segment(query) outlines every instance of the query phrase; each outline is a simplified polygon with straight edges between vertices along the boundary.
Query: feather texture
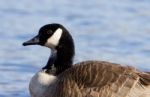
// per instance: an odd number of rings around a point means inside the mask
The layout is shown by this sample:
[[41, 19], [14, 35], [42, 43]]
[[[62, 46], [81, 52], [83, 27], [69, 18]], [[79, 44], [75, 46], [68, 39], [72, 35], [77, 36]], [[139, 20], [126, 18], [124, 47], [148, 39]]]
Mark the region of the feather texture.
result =
[[73, 67], [65, 71], [61, 74], [58, 77], [58, 79], [55, 84], [55, 88], [52, 89], [54, 90], [49, 89], [46, 95], [46, 97], [150, 97], [150, 92], [147, 90], [150, 90], [150, 86], [149, 88], [150, 82], [150, 75], [147, 73], [143, 73], [139, 71], [134, 68], [127, 66], [122, 66], [117, 64], [101, 61], [85, 61], [87, 62], [82, 62], [77, 64]]
[[[22, 44], [25, 46], [38, 44], [39, 45], [46, 46], [57, 51], [54, 56], [50, 57], [48, 62], [46, 66], [43, 68], [42, 73], [41, 71], [36, 74], [31, 80], [29, 87], [30, 92], [32, 97], [150, 97], [150, 73], [146, 72], [142, 72], [132, 67], [128, 66], [122, 66], [118, 64], [101, 61], [87, 61], [72, 65], [75, 52], [73, 39], [71, 35], [67, 29], [60, 24], [54, 23], [52, 24], [48, 24], [44, 26], [39, 30], [39, 34], [36, 37]], [[54, 66], [54, 70], [53, 71], [52, 66]], [[44, 70], [45, 68], [46, 72]]]

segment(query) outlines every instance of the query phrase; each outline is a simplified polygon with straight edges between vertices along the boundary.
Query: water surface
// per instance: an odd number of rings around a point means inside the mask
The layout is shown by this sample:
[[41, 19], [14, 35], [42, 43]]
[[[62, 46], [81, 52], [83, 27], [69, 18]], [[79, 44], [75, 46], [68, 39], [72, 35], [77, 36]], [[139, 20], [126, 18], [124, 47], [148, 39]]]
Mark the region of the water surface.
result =
[[28, 84], [30, 79], [33, 75], [36, 72], [43, 66], [46, 64], [48, 58], [50, 53], [49, 49], [38, 46], [23, 47], [22, 42], [26, 41], [38, 33], [39, 28], [45, 24], [56, 22], [62, 24], [70, 31], [74, 38], [76, 47], [76, 51], [75, 62], [80, 62], [80, 61], [93, 59], [97, 60], [101, 60], [124, 64], [134, 66], [139, 69], [145, 71], [150, 71], [150, 13], [150, 1], [148, 0], [97, 0], [82, 0], [84, 1], [78, 0], [75, 1], [71, 0], [62, 0], [58, 1], [50, 0], [20, 0], [22, 1], [14, 0], [0, 0], [0, 15], [1, 19], [0, 26], [0, 65], [0, 97], [30, 97], [28, 91]]

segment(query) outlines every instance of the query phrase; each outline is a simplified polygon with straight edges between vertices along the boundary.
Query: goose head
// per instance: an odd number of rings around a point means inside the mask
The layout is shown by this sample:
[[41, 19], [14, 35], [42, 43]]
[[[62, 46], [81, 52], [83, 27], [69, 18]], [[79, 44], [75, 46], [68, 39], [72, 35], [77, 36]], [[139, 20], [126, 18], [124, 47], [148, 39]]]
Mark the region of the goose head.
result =
[[[52, 58], [54, 62], [52, 62], [57, 69], [58, 72], [61, 72], [66, 69], [70, 67], [71, 67], [72, 63], [72, 61], [74, 54], [74, 43], [72, 37], [67, 29], [63, 26], [61, 24], [53, 23], [54, 24], [49, 24], [45, 25], [42, 27], [40, 29], [38, 33], [38, 35], [37, 35], [31, 39], [23, 43], [24, 46], [35, 45], [39, 45], [47, 47], [51, 49], [52, 53], [53, 54], [56, 54], [54, 55], [50, 55], [53, 56], [57, 56], [57, 59], [56, 57]], [[50, 65], [48, 63], [46, 67]], [[56, 52], [54, 53], [53, 52], [54, 50]]]
[[[31, 39], [23, 43], [24, 46], [33, 45], [38, 45], [45, 46], [52, 49], [57, 49], [55, 48], [61, 45], [61, 44], [60, 40], [64, 41], [67, 40], [68, 36], [69, 38], [70, 36], [67, 30], [60, 24], [47, 24], [40, 28], [38, 35], [37, 35]], [[62, 37], [65, 37], [63, 40]], [[64, 36], [67, 35], [67, 37]]]

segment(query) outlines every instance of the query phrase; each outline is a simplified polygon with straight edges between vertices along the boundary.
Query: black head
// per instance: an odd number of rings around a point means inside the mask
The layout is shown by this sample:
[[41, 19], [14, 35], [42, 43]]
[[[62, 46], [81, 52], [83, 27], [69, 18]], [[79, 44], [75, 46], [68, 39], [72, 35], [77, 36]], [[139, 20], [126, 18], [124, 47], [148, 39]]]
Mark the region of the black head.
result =
[[[34, 37], [30, 40], [26, 42], [23, 43], [24, 46], [31, 45], [40, 45], [45, 46], [52, 49], [52, 52], [52, 54], [47, 64], [44, 68], [45, 69], [50, 68], [54, 63], [54, 67], [56, 67], [56, 74], [58, 74], [62, 72], [68, 68], [70, 68], [72, 65], [74, 53], [75, 53], [74, 48], [74, 43], [72, 37], [68, 31], [60, 24], [48, 24], [40, 28], [38, 35]], [[53, 52], [53, 51], [57, 51], [55, 52]]]
[[24, 46], [31, 45], [39, 45], [46, 46], [50, 48], [54, 48], [58, 46], [60, 41], [62, 37], [67, 35], [71, 36], [70, 35], [66, 29], [60, 24], [52, 23], [54, 24], [48, 24], [40, 28], [38, 35], [34, 37], [28, 41], [24, 42], [23, 44]]

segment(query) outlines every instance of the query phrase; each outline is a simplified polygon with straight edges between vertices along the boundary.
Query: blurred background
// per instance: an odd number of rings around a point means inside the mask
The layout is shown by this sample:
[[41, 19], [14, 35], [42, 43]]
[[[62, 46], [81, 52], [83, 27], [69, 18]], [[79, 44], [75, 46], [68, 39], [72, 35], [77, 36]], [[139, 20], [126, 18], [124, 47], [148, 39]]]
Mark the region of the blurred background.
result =
[[90, 59], [101, 60], [118, 63], [134, 66], [139, 69], [145, 71], [150, 71], [150, 0], [74, 0], [19, 0], [0, 0], [0, 80], [0, 97], [30, 97], [28, 91], [28, 84], [33, 74], [43, 67], [46, 63], [50, 53], [49, 49], [38, 46], [23, 47], [22, 43], [37, 34], [40, 27], [46, 24], [53, 23], [58, 23], [62, 24], [70, 31], [73, 36], [75, 42], [76, 48], [76, 55], [74, 61], [77, 62]]

